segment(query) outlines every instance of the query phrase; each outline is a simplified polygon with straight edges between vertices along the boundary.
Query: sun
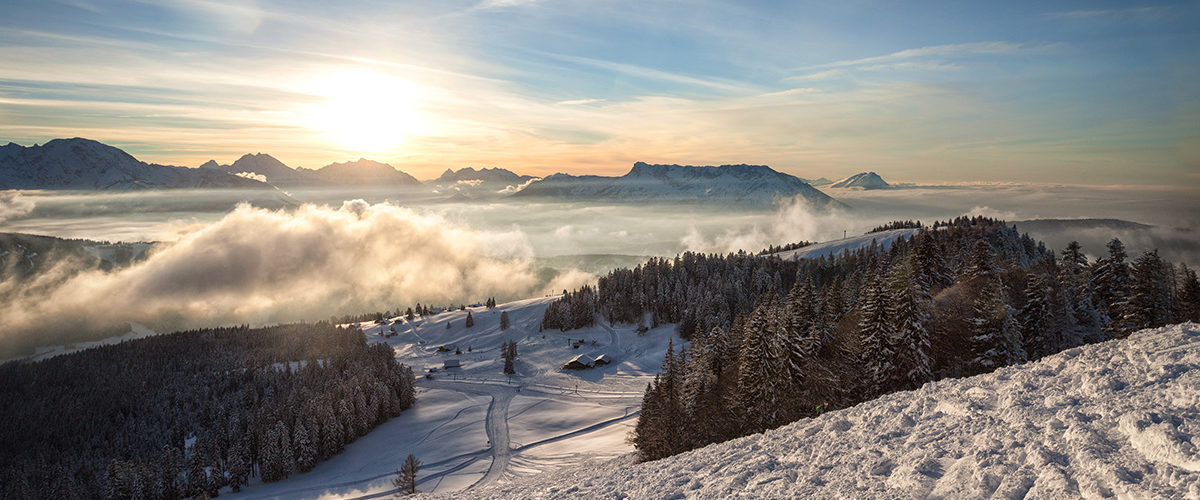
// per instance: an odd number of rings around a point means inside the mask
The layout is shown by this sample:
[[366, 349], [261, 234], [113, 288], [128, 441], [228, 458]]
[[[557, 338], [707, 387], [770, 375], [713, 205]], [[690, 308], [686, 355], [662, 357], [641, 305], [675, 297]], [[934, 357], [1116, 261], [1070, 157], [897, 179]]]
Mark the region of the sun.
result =
[[359, 153], [388, 153], [398, 148], [410, 137], [421, 132], [422, 124], [418, 107], [418, 87], [404, 80], [368, 71], [349, 70], [328, 74], [318, 79], [313, 92], [322, 99], [310, 111], [310, 127], [340, 147]]

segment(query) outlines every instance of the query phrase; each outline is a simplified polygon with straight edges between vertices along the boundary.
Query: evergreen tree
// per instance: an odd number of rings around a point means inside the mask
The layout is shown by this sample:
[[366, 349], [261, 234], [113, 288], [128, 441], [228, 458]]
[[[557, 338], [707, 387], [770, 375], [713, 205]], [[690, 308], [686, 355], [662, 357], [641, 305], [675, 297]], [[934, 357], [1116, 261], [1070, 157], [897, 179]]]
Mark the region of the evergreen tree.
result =
[[1173, 316], [1172, 305], [1174, 300], [1170, 270], [1155, 250], [1144, 254], [1133, 263], [1130, 279], [1129, 298], [1125, 301], [1123, 319], [1128, 330], [1165, 326]]
[[312, 469], [315, 465], [317, 461], [317, 450], [312, 440], [306, 424], [302, 421], [298, 421], [294, 429], [293, 434], [292, 443], [295, 448], [296, 467], [299, 472], [306, 472]]
[[465, 320], [465, 326], [466, 328], [470, 328], [474, 326], [474, 321], [472, 315], [470, 311], [468, 311], [468, 314]]
[[234, 492], [240, 492], [240, 488], [247, 483], [250, 473], [250, 466], [245, 457], [245, 449], [240, 445], [232, 449], [228, 460], [229, 478], [229, 484]]
[[786, 331], [786, 320], [777, 308], [775, 293], [767, 293], [765, 301], [755, 309], [743, 327], [739, 358], [738, 385], [740, 410], [744, 415], [745, 426], [753, 432], [764, 430], [782, 423], [787, 410], [784, 396], [788, 388], [787, 356], [783, 346], [783, 337]]
[[1200, 281], [1197, 277], [1197, 273], [1189, 268], [1184, 264], [1180, 264], [1178, 276], [1176, 294], [1176, 317], [1175, 321], [1180, 322], [1190, 321], [1195, 322], [1200, 322]]
[[891, 341], [893, 337], [890, 326], [891, 322], [889, 317], [888, 290], [879, 276], [875, 275], [870, 278], [861, 293], [858, 327], [862, 346], [862, 363], [865, 373], [862, 383], [866, 384], [866, 389], [870, 394], [885, 390], [888, 381], [895, 369], [893, 364], [894, 350]]
[[895, 354], [894, 373], [890, 378], [895, 381], [898, 389], [910, 389], [915, 388], [932, 379], [932, 370], [931, 343], [927, 326], [929, 321], [932, 302], [928, 292], [909, 265], [895, 267], [890, 288], [894, 297], [888, 305], [892, 322], [891, 328], [892, 338], [890, 342]]
[[507, 311], [502, 311], [500, 319], [500, 330], [507, 330], [510, 326], [509, 319]]
[[[1101, 317], [1102, 324], [1108, 325], [1115, 321], [1120, 323], [1123, 318], [1124, 304], [1129, 295], [1129, 266], [1126, 260], [1127, 256], [1123, 243], [1115, 238], [1107, 244], [1108, 256], [1097, 261], [1091, 275], [1091, 288], [1095, 296], [1094, 304]], [[1113, 325], [1116, 330], [1122, 329], [1123, 325]]]
[[402, 495], [409, 495], [417, 493], [416, 482], [417, 476], [422, 464], [413, 454], [409, 454], [401, 466], [396, 472], [396, 477], [393, 481], [393, 486], [397, 488]]
[[503, 372], [506, 374], [516, 374], [515, 369], [514, 362], [517, 356], [517, 345], [515, 341], [505, 341], [501, 347], [501, 355], [504, 362], [504, 368]]
[[1030, 359], [1038, 359], [1046, 355], [1056, 352], [1058, 340], [1054, 332], [1053, 317], [1050, 311], [1048, 300], [1048, 287], [1040, 274], [1035, 272], [1029, 274], [1026, 288], [1024, 292], [1025, 298], [1025, 304], [1020, 310], [1019, 316], [1022, 336], [1025, 342], [1025, 351]]

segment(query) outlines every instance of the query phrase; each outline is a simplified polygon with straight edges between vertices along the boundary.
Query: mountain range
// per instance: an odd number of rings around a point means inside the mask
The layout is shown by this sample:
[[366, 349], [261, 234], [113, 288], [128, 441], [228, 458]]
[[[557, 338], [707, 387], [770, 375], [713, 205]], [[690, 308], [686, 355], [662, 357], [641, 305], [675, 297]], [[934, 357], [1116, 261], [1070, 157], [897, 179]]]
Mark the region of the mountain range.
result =
[[575, 200], [588, 199], [603, 199], [617, 201], [705, 202], [757, 206], [769, 206], [780, 200], [800, 196], [819, 206], [827, 206], [838, 202], [797, 177], [777, 171], [765, 165], [732, 165], [708, 166], [654, 165], [638, 161], [624, 176], [612, 177], [589, 175], [578, 176], [560, 173], [533, 182], [513, 196], [520, 197], [537, 197]]
[[231, 165], [219, 165], [213, 159], [201, 165], [200, 169], [218, 170], [233, 174], [260, 176], [268, 183], [278, 186], [376, 185], [418, 185], [422, 183], [405, 172], [396, 169], [390, 165], [363, 158], [354, 161], [329, 164], [318, 169], [292, 168], [265, 153], [245, 154]]
[[[424, 182], [387, 164], [362, 158], [352, 162], [333, 163], [317, 169], [292, 168], [266, 153], [246, 154], [227, 166], [211, 160], [195, 168], [150, 164], [137, 159], [118, 148], [87, 139], [55, 139], [44, 144], [27, 147], [11, 143], [0, 148], [0, 189], [58, 189], [113, 190], [190, 188], [237, 188], [270, 189], [274, 186], [427, 186], [436, 193], [456, 199], [492, 198], [511, 195], [520, 198], [541, 198], [627, 202], [706, 203], [766, 207], [797, 195], [821, 207], [839, 203], [804, 180], [763, 165], [682, 166], [635, 163], [627, 174], [615, 177], [558, 173], [541, 179], [500, 168], [446, 170], [439, 178]], [[867, 180], [854, 184], [861, 187], [886, 183], [870, 172]]]
[[53, 139], [45, 144], [26, 147], [13, 143], [0, 147], [0, 189], [136, 190], [141, 189], [193, 188], [234, 188], [271, 189], [268, 184], [222, 171], [144, 163], [120, 149], [87, 138]]

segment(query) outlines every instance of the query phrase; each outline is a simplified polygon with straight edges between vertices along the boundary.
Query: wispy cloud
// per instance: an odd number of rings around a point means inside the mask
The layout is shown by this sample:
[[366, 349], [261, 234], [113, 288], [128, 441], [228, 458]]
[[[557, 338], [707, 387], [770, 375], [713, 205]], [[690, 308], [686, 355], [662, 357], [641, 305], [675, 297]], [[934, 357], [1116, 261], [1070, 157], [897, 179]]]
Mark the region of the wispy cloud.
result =
[[557, 102], [557, 104], [562, 105], [582, 105], [598, 103], [606, 101], [605, 99], [591, 98], [587, 98], [583, 99], [565, 100]]
[[1145, 18], [1158, 17], [1167, 13], [1172, 9], [1162, 6], [1148, 6], [1144, 7], [1136, 7], [1113, 9], [1088, 9], [1054, 12], [1047, 14], [1052, 17], [1083, 20], [1088, 19], [1139, 18]]
[[976, 55], [1007, 55], [1044, 52], [1053, 48], [1055, 44], [1035, 43], [1018, 43], [1002, 41], [988, 41], [930, 46], [903, 50], [879, 56], [837, 61], [808, 67], [804, 69], [841, 68], [872, 65], [917, 59], [940, 58], [949, 58]]

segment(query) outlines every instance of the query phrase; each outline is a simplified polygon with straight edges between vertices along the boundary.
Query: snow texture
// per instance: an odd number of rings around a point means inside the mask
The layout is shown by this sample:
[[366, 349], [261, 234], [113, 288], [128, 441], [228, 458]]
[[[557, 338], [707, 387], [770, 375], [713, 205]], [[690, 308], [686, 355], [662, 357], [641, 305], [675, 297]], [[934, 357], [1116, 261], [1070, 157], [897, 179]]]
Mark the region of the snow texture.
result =
[[1044, 359], [969, 378], [944, 380], [761, 433], [649, 463], [634, 464], [631, 455], [614, 460], [599, 460], [511, 484], [498, 484], [431, 498], [817, 498], [1200, 498], [1200, 329], [1200, 325], [1189, 323], [1138, 332], [1128, 338], [1071, 349]]

